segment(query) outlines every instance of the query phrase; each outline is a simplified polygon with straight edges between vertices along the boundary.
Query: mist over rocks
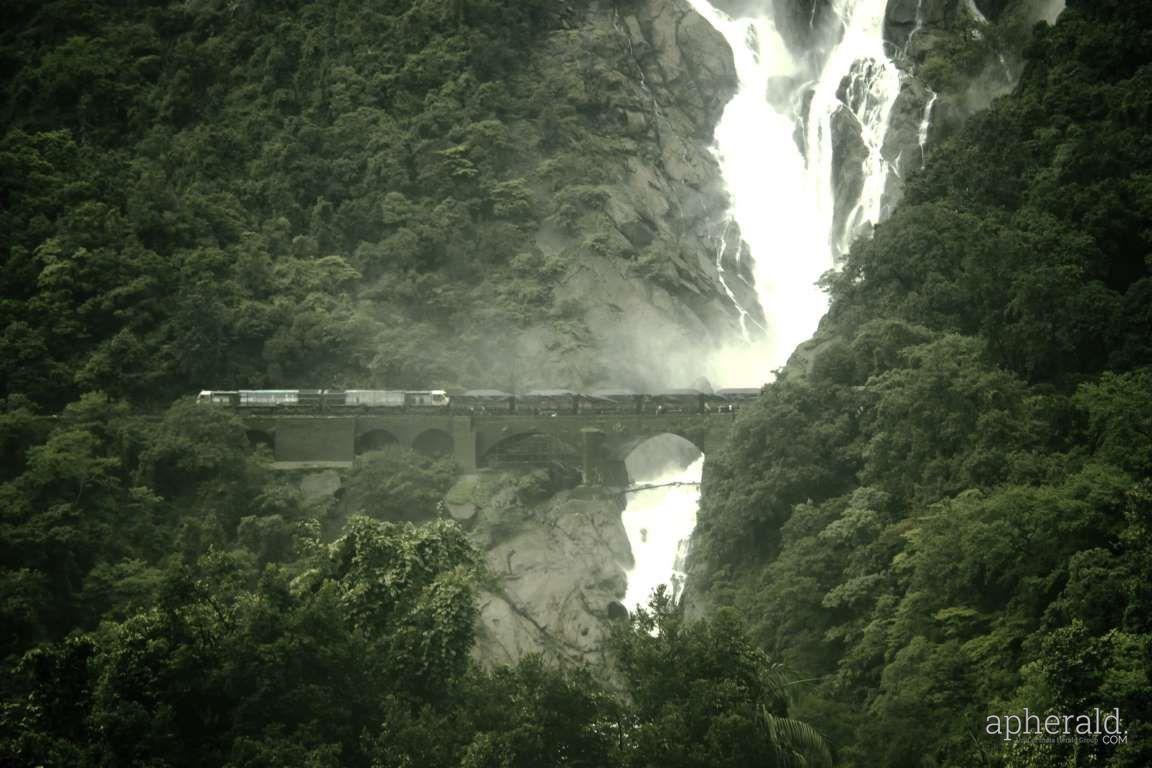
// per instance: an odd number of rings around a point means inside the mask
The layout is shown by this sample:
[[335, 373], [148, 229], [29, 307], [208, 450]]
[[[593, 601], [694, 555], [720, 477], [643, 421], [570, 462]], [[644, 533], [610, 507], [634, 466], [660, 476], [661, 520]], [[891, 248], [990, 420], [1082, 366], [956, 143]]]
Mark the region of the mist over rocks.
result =
[[[597, 94], [600, 113], [592, 122], [619, 149], [619, 165], [598, 169], [598, 183], [569, 191], [564, 222], [546, 218], [536, 230], [533, 245], [544, 257], [568, 265], [549, 287], [561, 319], [523, 328], [497, 356], [507, 361], [504, 369], [515, 369], [511, 387], [558, 386], [580, 388], [611, 380], [640, 391], [684, 386], [701, 373], [699, 362], [711, 347], [738, 333], [738, 317], [718, 284], [716, 260], [727, 197], [710, 147], [713, 129], [736, 84], [731, 54], [722, 38], [682, 0], [651, 0], [615, 7], [593, 2], [574, 27], [547, 37], [538, 56], [578, 70], [594, 66], [611, 79], [611, 89]], [[737, 264], [735, 251], [728, 251], [723, 262], [746, 304], [755, 305], [747, 261]]]
[[493, 580], [480, 596], [474, 657], [484, 665], [513, 664], [528, 654], [541, 653], [553, 664], [602, 662], [611, 605], [625, 596], [625, 569], [633, 559], [620, 515], [623, 503], [617, 491], [582, 488], [542, 496], [524, 492], [533, 483], [534, 474], [484, 472], [470, 488], [470, 500], [476, 509], [476, 520], [468, 536], [483, 553]]
[[890, 41], [899, 46], [905, 44], [913, 31], [928, 25], [939, 24], [954, 16], [960, 6], [959, 0], [889, 0], [886, 15], [886, 32]]
[[733, 17], [748, 17], [770, 13], [778, 20], [786, 39], [795, 41], [799, 44], [810, 41], [825, 22], [832, 9], [832, 0], [718, 0], [713, 4], [716, 8]]

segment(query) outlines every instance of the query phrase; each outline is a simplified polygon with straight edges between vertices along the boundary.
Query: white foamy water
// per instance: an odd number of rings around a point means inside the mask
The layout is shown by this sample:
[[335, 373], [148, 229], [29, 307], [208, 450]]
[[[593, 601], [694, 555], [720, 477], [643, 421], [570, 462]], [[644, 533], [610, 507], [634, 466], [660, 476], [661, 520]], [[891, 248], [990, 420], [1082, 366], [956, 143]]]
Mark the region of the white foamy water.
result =
[[[803, 42], [786, 40], [769, 1], [759, 15], [733, 19], [705, 0], [687, 2], [725, 38], [733, 53], [739, 86], [716, 128], [714, 151], [728, 191], [730, 207], [716, 259], [722, 290], [738, 311], [743, 339], [715, 351], [707, 365], [711, 381], [732, 386], [757, 386], [770, 379], [798, 345], [812, 335], [827, 308], [827, 298], [815, 283], [858, 236], [880, 220], [891, 168], [881, 151], [900, 84], [900, 74], [883, 49], [883, 22], [887, 0], [831, 0], [830, 23]], [[634, 485], [662, 485], [630, 494], [623, 518], [635, 562], [628, 574], [625, 607], [644, 605], [657, 585], [667, 584], [678, 599], [684, 587], [684, 562], [696, 518], [704, 456], [688, 460], [670, 444], [654, 449], [652, 456], [668, 458], [630, 476]], [[764, 319], [739, 305], [722, 263], [727, 241], [738, 232], [750, 255], [755, 289]], [[857, 168], [835, 167], [833, 126], [854, 133], [862, 150]], [[861, 181], [858, 193], [838, 201], [834, 175], [838, 170]]]
[[[716, 352], [709, 365], [711, 380], [732, 385], [758, 385], [770, 379], [799, 343], [810, 337], [827, 308], [827, 298], [814, 283], [835, 265], [835, 257], [846, 250], [853, 238], [880, 219], [883, 197], [891, 170], [881, 151], [901, 77], [883, 48], [883, 23], [886, 0], [832, 0], [830, 23], [805, 44], [785, 40], [771, 3], [757, 16], [733, 19], [706, 0], [688, 0], [689, 4], [725, 38], [733, 53], [739, 88], [715, 129], [715, 152], [730, 198], [729, 220], [736, 224], [752, 258], [755, 289], [764, 314], [764, 324], [744, 322], [745, 309], [739, 306], [745, 338], [740, 343]], [[833, 120], [840, 120], [857, 134], [865, 150], [860, 169], [861, 193], [837, 214], [833, 161]]]
[[637, 606], [646, 607], [652, 592], [661, 584], [666, 584], [675, 600], [682, 594], [685, 579], [684, 566], [690, 538], [695, 525], [700, 492], [699, 486], [705, 458], [701, 455], [687, 466], [673, 464], [649, 476], [631, 478], [632, 484], [657, 486], [629, 493], [627, 506], [621, 517], [631, 546], [634, 564], [627, 572], [627, 589], [623, 604], [632, 612]]
[[932, 111], [938, 99], [938, 94], [929, 88], [929, 98], [926, 104], [921, 122], [918, 129], [918, 142], [921, 154], [921, 160], [924, 161], [925, 157], [926, 147], [929, 137], [931, 127]]

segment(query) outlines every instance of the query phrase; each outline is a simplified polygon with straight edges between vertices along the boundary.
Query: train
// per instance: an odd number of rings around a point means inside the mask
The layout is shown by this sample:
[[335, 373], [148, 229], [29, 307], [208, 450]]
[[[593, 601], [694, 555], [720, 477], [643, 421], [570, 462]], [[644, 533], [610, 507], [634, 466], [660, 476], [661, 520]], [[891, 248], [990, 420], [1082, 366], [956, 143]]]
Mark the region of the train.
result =
[[563, 415], [657, 414], [688, 413], [692, 414], [733, 412], [759, 396], [760, 388], [733, 388], [708, 392], [692, 389], [675, 389], [653, 394], [638, 393], [628, 389], [604, 389], [583, 393], [559, 389], [533, 390], [520, 394], [491, 389], [453, 391], [443, 390], [297, 389], [239, 390], [202, 390], [196, 398], [199, 403], [251, 412], [447, 412], [477, 415], [498, 414]]
[[245, 410], [264, 410], [279, 411], [290, 410], [313, 411], [360, 409], [369, 410], [402, 410], [443, 409], [449, 407], [450, 399], [445, 390], [408, 391], [400, 390], [373, 390], [271, 389], [267, 390], [202, 390], [196, 400], [201, 403]]

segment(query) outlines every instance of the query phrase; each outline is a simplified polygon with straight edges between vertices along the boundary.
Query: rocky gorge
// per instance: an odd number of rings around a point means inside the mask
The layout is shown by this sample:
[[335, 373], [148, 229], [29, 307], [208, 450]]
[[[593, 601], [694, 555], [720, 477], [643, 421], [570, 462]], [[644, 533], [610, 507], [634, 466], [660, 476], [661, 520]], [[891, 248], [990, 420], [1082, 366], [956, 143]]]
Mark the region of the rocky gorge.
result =
[[[553, 216], [543, 219], [535, 233], [535, 248], [568, 266], [555, 278], [553, 301], [571, 322], [538, 324], [516, 339], [514, 379], [579, 386], [622, 384], [640, 389], [686, 386], [702, 375], [730, 385], [758, 386], [764, 379], [733, 370], [732, 361], [765, 324], [754, 273], [756, 259], [727, 215], [731, 202], [714, 147], [714, 130], [738, 85], [732, 50], [722, 36], [684, 0], [645, 0], [641, 2], [592, 3], [571, 17], [568, 28], [548, 35], [538, 60], [579, 74], [589, 103], [583, 119], [587, 130], [611, 143], [613, 161], [590, 183], [565, 190]], [[886, 5], [883, 31], [886, 51], [900, 71], [899, 91], [884, 129], [876, 170], [864, 170], [869, 151], [857, 125], [855, 96], [843, 84], [836, 98], [848, 107], [831, 115], [836, 228], [843, 229], [864, 187], [866, 173], [883, 173], [882, 219], [900, 201], [904, 181], [922, 167], [931, 146], [956, 132], [967, 116], [1010, 88], [1018, 73], [1019, 48], [1030, 24], [1053, 13], [1052, 3], [1039, 0], [976, 4], [954, 0], [893, 0]], [[845, 12], [840, 2], [776, 2], [784, 9], [779, 21], [796, 51], [814, 43], [829, 18]], [[737, 16], [759, 13], [762, 2], [727, 2], [716, 7]]]
[[[582, 74], [586, 86], [598, 89], [588, 128], [612, 136], [620, 165], [599, 170], [601, 183], [581, 188], [565, 199], [564, 215], [543, 220], [534, 241], [542, 252], [572, 266], [555, 282], [555, 300], [572, 308], [578, 327], [540, 324], [516, 339], [520, 354], [534, 361], [530, 379], [622, 383], [643, 389], [689, 384], [714, 349], [742, 338], [738, 306], [760, 315], [752, 267], [755, 258], [726, 217], [729, 200], [712, 142], [716, 125], [737, 84], [728, 43], [684, 0], [647, 0], [643, 2], [593, 4], [566, 29], [550, 34], [539, 57]], [[448, 495], [448, 507], [465, 508], [470, 537], [484, 554], [494, 579], [482, 598], [476, 655], [487, 663], [507, 663], [537, 651], [564, 663], [597, 660], [614, 606], [620, 609], [632, 556], [620, 515], [626, 504], [620, 488], [578, 488], [525, 495], [524, 488], [542, 481], [532, 474], [486, 471], [462, 478]], [[975, 91], [988, 98], [1011, 85], [1013, 51], [995, 34], [999, 22], [1012, 29], [1039, 13], [1040, 4], [1008, 4], [975, 18], [966, 3], [945, 0], [895, 1], [887, 5], [884, 33], [902, 76], [880, 152], [887, 167], [882, 216], [899, 202], [904, 179], [922, 166], [932, 143], [947, 138], [979, 104]], [[861, 192], [864, 145], [846, 108], [833, 116], [836, 205], [841, 218]], [[831, 6], [797, 4], [788, 18], [801, 39]], [[818, 337], [798, 347], [791, 364], [803, 371], [824, 349]], [[743, 6], [722, 6], [738, 13]]]

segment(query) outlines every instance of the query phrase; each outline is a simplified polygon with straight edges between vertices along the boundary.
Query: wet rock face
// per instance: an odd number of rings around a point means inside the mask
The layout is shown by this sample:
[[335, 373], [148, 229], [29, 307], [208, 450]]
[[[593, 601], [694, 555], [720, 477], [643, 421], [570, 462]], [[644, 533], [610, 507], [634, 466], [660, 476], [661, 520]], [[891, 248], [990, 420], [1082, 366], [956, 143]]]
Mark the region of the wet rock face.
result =
[[801, 41], [817, 30], [830, 12], [830, 0], [714, 0], [713, 5], [731, 16], [746, 17], [762, 15], [771, 11], [786, 39]]
[[836, 170], [834, 187], [835, 203], [834, 231], [842, 232], [854, 201], [859, 199], [864, 183], [862, 164], [867, 157], [868, 151], [856, 128], [855, 118], [845, 109], [841, 108], [832, 116], [831, 125], [834, 139], [833, 146], [833, 166]]
[[[621, 519], [624, 501], [619, 492], [573, 486], [576, 481], [565, 471], [482, 471], [460, 476], [442, 501], [441, 512], [464, 528], [474, 546], [483, 554], [492, 578], [480, 596], [474, 657], [484, 665], [510, 664], [531, 653], [541, 653], [553, 663], [602, 662], [604, 641], [613, 622], [628, 619], [623, 604], [627, 583], [624, 569], [632, 565], [631, 549]], [[339, 536], [348, 511], [340, 508], [346, 474], [332, 470], [294, 472], [293, 477], [308, 503], [316, 509], [328, 537]]]
[[888, 5], [886, 15], [887, 25], [911, 28], [917, 22], [919, 8], [921, 4], [920, 0], [891, 0]]
[[899, 51], [907, 47], [914, 32], [922, 31], [927, 27], [944, 23], [955, 17], [959, 9], [959, 0], [890, 0], [887, 7], [885, 19], [885, 38]]
[[647, 0], [634, 15], [623, 16], [623, 23], [630, 42], [634, 62], [654, 91], [650, 94], [657, 104], [664, 104], [678, 109], [699, 131], [696, 137], [710, 140], [712, 129], [736, 87], [736, 76], [730, 52], [721, 36], [683, 0]]
[[484, 473], [474, 487], [472, 501], [478, 513], [470, 537], [483, 552], [496, 583], [481, 595], [475, 656], [482, 664], [510, 664], [530, 653], [542, 653], [556, 663], [602, 661], [603, 646], [610, 622], [619, 618], [616, 608], [626, 592], [625, 566], [631, 564], [631, 551], [620, 517], [622, 503], [618, 494], [599, 492], [584, 488], [563, 492], [536, 505], [525, 505], [516, 489], [518, 482], [515, 475]]
[[958, 11], [959, 0], [923, 0], [923, 6], [924, 22], [927, 24], [937, 24], [943, 22], [954, 15]]
[[[582, 387], [611, 382], [636, 389], [684, 386], [683, 375], [699, 375], [699, 359], [711, 348], [739, 333], [739, 315], [719, 284], [716, 262], [728, 200], [716, 160], [710, 151], [714, 128], [737, 86], [732, 56], [722, 37], [683, 0], [640, 0], [624, 4], [594, 4], [576, 29], [552, 36], [541, 55], [579, 72], [593, 66], [612, 72], [612, 91], [599, 93], [599, 110], [586, 116], [607, 141], [619, 148], [619, 162], [603, 170], [606, 178], [574, 205], [569, 222], [546, 221], [537, 234], [534, 247], [572, 267], [553, 289], [556, 305], [566, 307], [565, 325], [543, 324], [517, 338], [520, 358], [543, 361], [534, 372], [545, 386]], [[755, 294], [739, 280], [731, 280], [745, 291], [741, 301], [755, 307]], [[748, 262], [737, 267], [732, 253], [727, 269], [750, 278]], [[580, 328], [574, 341], [571, 328]]]
[[[983, 39], [988, 30], [981, 31], [968, 0], [888, 0], [885, 21], [885, 38], [891, 45], [896, 63], [905, 73], [883, 148], [883, 155], [895, 171], [889, 179], [886, 207], [889, 212], [901, 198], [904, 180], [922, 166], [932, 146], [960, 128], [969, 115], [987, 106], [992, 98], [1011, 89], [1019, 72], [1008, 63], [1017, 58], [1016, 52], [992, 48], [983, 50], [984, 65], [974, 69], [970, 61], [961, 63], [950, 62], [948, 51]], [[1048, 17], [1060, 7], [1057, 0], [975, 0], [974, 6], [993, 26], [1031, 24], [1033, 19]], [[927, 153], [921, 143], [926, 140]]]
[[889, 128], [882, 151], [883, 155], [892, 165], [896, 172], [896, 179], [904, 179], [922, 167], [925, 158], [920, 146], [920, 133], [927, 107], [931, 98], [931, 93], [916, 79], [908, 78], [902, 81], [900, 92], [894, 105]]

